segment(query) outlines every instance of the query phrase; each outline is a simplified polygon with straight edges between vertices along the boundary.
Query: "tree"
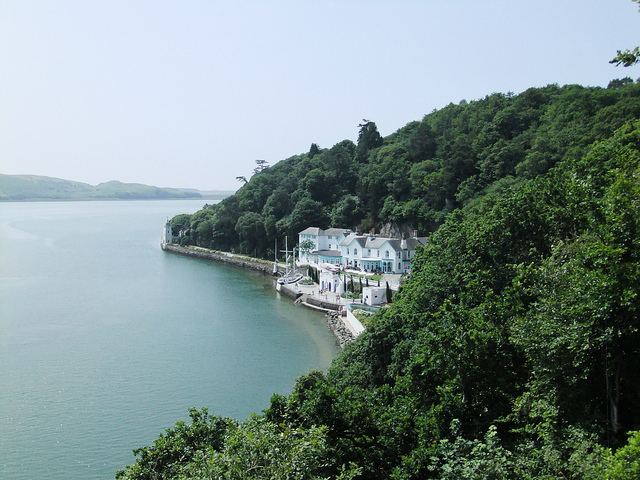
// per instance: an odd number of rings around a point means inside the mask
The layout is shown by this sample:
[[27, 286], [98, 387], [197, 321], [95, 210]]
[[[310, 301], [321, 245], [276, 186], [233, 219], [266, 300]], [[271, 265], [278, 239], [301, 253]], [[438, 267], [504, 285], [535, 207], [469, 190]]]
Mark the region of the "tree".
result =
[[262, 212], [265, 216], [273, 215], [279, 219], [291, 212], [291, 194], [281, 187], [277, 187], [268, 197], [264, 205]]
[[312, 143], [309, 152], [309, 158], [313, 158], [313, 157], [321, 152], [320, 148], [316, 143]]
[[619, 90], [627, 85], [633, 84], [633, 80], [629, 77], [626, 77], [622, 79], [617, 79], [611, 80], [607, 86], [607, 89], [612, 89]]
[[299, 248], [301, 252], [305, 256], [315, 248], [315, 244], [312, 240], [308, 239], [306, 239], [300, 243]]
[[612, 480], [632, 480], [640, 477], [640, 431], [629, 432], [628, 443], [623, 447], [619, 449], [613, 455], [609, 450], [605, 458], [603, 472], [603, 477]]
[[277, 179], [273, 176], [264, 174], [252, 177], [250, 182], [238, 192], [234, 195], [240, 198], [239, 209], [242, 211], [251, 211], [261, 213], [267, 200], [276, 188]]
[[256, 166], [253, 171], [254, 174], [258, 174], [261, 173], [269, 168], [269, 165], [266, 160], [257, 159], [259, 160], [255, 160]]
[[223, 447], [225, 434], [236, 421], [216, 416], [210, 416], [207, 409], [198, 410], [193, 408], [188, 411], [192, 421], [190, 425], [184, 422], [177, 422], [174, 428], [168, 429], [155, 440], [153, 446], [134, 449], [134, 455], [139, 457], [135, 463], [116, 473], [116, 478], [126, 480], [150, 480], [158, 478], [174, 478], [184, 471], [200, 454], [209, 450], [217, 451]]
[[310, 195], [312, 199], [326, 205], [330, 204], [332, 196], [331, 196], [333, 184], [329, 179], [330, 173], [320, 168], [316, 168], [307, 173], [300, 183], [301, 187]]
[[426, 118], [421, 122], [419, 123], [409, 138], [407, 144], [407, 148], [414, 162], [420, 162], [432, 158], [435, 153], [436, 147], [436, 143], [435, 136]]
[[352, 193], [354, 190], [356, 176], [353, 163], [356, 147], [350, 140], [345, 140], [336, 144], [329, 150], [324, 152], [323, 158], [324, 166], [329, 170], [328, 174], [337, 194]]
[[[616, 56], [608, 63], [615, 64], [618, 66], [622, 65], [625, 67], [629, 67], [634, 65], [640, 62], [640, 47], [636, 47], [632, 50], [626, 50], [622, 51], [618, 50]], [[635, 2], [640, 4], [640, 0], [631, 0]], [[640, 5], [639, 10], [640, 12]]]
[[170, 224], [171, 222], [172, 235], [177, 236], [181, 231], [186, 232], [190, 228], [191, 222], [191, 214], [181, 214], [172, 218]]
[[[226, 198], [221, 202], [213, 207], [214, 214], [211, 220], [212, 234], [212, 248], [226, 251], [230, 251], [236, 247], [239, 240], [235, 229], [240, 213], [239, 208], [240, 198], [236, 195]], [[199, 246], [209, 247], [206, 245], [198, 243]]]
[[212, 224], [212, 220], [215, 216], [215, 210], [211, 209], [204, 209], [194, 213], [191, 217], [191, 235], [197, 246], [198, 245], [207, 248], [211, 248], [211, 242], [213, 237]]
[[256, 249], [258, 253], [262, 254], [265, 247], [266, 233], [264, 223], [264, 218], [260, 214], [253, 212], [246, 212], [239, 217], [237, 222], [235, 228], [240, 240], [242, 249], [246, 253], [252, 253]]
[[634, 65], [640, 62], [640, 47], [636, 47], [632, 50], [618, 51], [616, 56], [608, 63], [616, 64], [616, 66], [622, 65], [625, 67], [629, 67]]
[[310, 226], [316, 226], [323, 229], [328, 226], [329, 220], [322, 204], [307, 197], [300, 200], [296, 205], [291, 215], [289, 224], [290, 234], [296, 236], [301, 231]]
[[364, 214], [359, 197], [354, 195], [344, 195], [332, 208], [330, 216], [332, 226], [339, 228], [356, 228], [364, 216]]
[[363, 123], [358, 125], [359, 129], [356, 153], [356, 160], [362, 163], [366, 162], [367, 157], [370, 151], [383, 145], [383, 139], [379, 132], [375, 123], [369, 120], [363, 119]]

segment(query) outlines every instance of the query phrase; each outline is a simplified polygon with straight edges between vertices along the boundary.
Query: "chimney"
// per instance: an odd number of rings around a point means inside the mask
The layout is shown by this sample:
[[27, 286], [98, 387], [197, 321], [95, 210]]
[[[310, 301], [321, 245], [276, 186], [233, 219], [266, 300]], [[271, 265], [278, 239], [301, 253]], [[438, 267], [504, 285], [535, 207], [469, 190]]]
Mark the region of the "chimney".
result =
[[418, 238], [418, 230], [413, 230], [413, 237], [414, 239]]
[[401, 249], [403, 250], [407, 250], [407, 245], [406, 236], [403, 232], [402, 236], [401, 245]]

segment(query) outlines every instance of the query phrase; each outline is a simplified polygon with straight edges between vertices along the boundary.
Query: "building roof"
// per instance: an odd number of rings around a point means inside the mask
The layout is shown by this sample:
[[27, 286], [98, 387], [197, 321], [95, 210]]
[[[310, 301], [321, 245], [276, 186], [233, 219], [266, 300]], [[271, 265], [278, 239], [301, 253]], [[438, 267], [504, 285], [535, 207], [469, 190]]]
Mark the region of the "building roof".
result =
[[366, 248], [373, 248], [378, 249], [385, 243], [392, 239], [386, 237], [367, 237], [366, 242]]
[[338, 237], [338, 236], [343, 235], [347, 236], [351, 233], [351, 229], [337, 228], [330, 228], [324, 231], [325, 236], [326, 235], [330, 235]]
[[318, 235], [330, 235], [334, 236], [347, 235], [353, 232], [349, 229], [345, 228], [331, 228], [324, 230], [318, 227], [311, 227], [313, 226], [307, 228], [301, 232], [299, 232], [299, 235], [305, 234]]
[[421, 237], [423, 238], [412, 238], [406, 239], [408, 249], [413, 250], [418, 246], [422, 246], [426, 245], [426, 237]]
[[[340, 242], [340, 246], [349, 246], [355, 241], [363, 248], [379, 249], [387, 242], [395, 251], [402, 251], [402, 240], [390, 237], [371, 235], [363, 235], [356, 233], [349, 229], [343, 228], [330, 228], [324, 231], [318, 227], [309, 227], [298, 234], [301, 235], [305, 234], [318, 236], [325, 235], [329, 235], [337, 237], [344, 234], [345, 238]], [[418, 245], [423, 246], [427, 244], [427, 237], [415, 237], [406, 239], [406, 248], [409, 250], [415, 250]]]
[[301, 232], [299, 232], [299, 235], [306, 234], [314, 235], [318, 235], [322, 234], [322, 230], [318, 227], [309, 227], [307, 228]]
[[351, 245], [354, 241], [358, 243], [363, 249], [366, 243], [366, 237], [362, 236], [357, 236], [356, 234], [352, 233], [351, 232], [340, 244], [340, 246], [347, 246]]
[[312, 252], [314, 255], [325, 256], [330, 256], [332, 257], [341, 256], [341, 252], [337, 250], [321, 250]]
[[396, 251], [401, 251], [402, 249], [402, 241], [398, 239], [389, 239], [388, 242], [392, 248]]

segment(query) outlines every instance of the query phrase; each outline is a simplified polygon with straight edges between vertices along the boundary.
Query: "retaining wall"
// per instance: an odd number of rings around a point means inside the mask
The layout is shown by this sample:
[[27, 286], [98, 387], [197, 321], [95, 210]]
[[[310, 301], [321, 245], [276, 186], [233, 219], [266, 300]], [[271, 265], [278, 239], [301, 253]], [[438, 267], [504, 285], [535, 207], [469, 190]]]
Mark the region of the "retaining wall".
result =
[[[258, 260], [234, 254], [209, 250], [198, 247], [192, 247], [188, 248], [170, 244], [162, 245], [163, 250], [179, 254], [196, 258], [219, 262], [272, 274], [275, 262], [264, 260]], [[277, 265], [280, 272], [285, 270], [284, 265]]]
[[285, 285], [276, 285], [276, 290], [287, 297], [295, 301], [295, 300], [299, 298], [302, 294], [294, 289]]
[[341, 310], [342, 306], [341, 305], [325, 301], [310, 296], [306, 298], [306, 303], [327, 310], [333, 310], [337, 311]]

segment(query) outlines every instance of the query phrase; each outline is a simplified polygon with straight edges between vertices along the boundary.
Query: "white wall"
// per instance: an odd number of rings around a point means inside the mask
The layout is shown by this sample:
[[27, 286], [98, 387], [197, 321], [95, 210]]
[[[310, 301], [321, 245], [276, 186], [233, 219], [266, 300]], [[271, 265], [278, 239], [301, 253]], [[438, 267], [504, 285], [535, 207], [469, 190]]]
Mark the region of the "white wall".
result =
[[363, 300], [366, 305], [372, 306], [379, 305], [387, 303], [386, 294], [386, 287], [373, 287], [363, 287]]

